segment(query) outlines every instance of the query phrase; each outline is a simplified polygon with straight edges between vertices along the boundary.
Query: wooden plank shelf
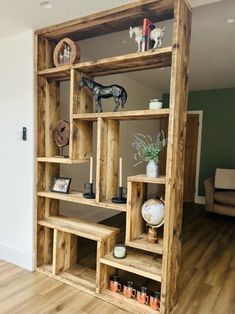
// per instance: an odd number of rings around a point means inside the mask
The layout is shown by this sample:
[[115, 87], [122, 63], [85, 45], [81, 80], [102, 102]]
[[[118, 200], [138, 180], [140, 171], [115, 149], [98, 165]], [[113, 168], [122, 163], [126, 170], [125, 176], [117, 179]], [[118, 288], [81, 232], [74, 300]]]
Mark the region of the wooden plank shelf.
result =
[[103, 76], [121, 73], [126, 72], [124, 73], [135, 71], [166, 67], [171, 66], [172, 47], [167, 47], [155, 50], [145, 51], [146, 52], [133, 53], [125, 55], [107, 58], [101, 59], [96, 61], [92, 61], [80, 63], [74, 66], [75, 69], [84, 73], [89, 74], [93, 76]]
[[160, 282], [161, 282], [161, 267], [162, 259], [160, 258], [154, 257], [145, 253], [138, 252], [135, 250], [129, 249], [131, 250], [127, 250], [127, 254], [126, 258], [122, 259], [118, 259], [114, 258], [113, 253], [109, 253], [100, 259], [100, 262], [106, 265], [110, 266], [126, 271]]
[[124, 309], [125, 305], [128, 305], [128, 310], [130, 310], [131, 309], [133, 313], [140, 314], [156, 314], [160, 313], [160, 311], [151, 309], [151, 307], [146, 305], [143, 305], [137, 302], [136, 299], [130, 298], [132, 299], [128, 299], [125, 297], [120, 293], [114, 293], [107, 289], [105, 289], [101, 294], [101, 298], [106, 300], [106, 301], [110, 302], [115, 305], [120, 307]]
[[113, 120], [118, 120], [122, 121], [129, 120], [149, 120], [159, 118], [159, 119], [163, 118], [167, 118], [169, 115], [169, 109], [160, 109], [156, 110], [139, 110], [131, 111], [111, 112], [94, 113], [78, 114], [73, 114], [73, 119], [77, 119], [87, 121], [95, 121], [99, 118], [101, 118]]
[[36, 34], [48, 39], [57, 41], [65, 37], [69, 37], [74, 40], [81, 40], [110, 33], [129, 29], [130, 25], [142, 25], [144, 17], [148, 17], [153, 22], [158, 22], [163, 20], [172, 19], [174, 16], [174, 0], [155, 1], [151, 0], [145, 0], [144, 2], [140, 1], [137, 1], [130, 3], [104, 11], [93, 14], [86, 17], [82, 17], [62, 24], [45, 28], [36, 32]]
[[85, 163], [89, 161], [89, 159], [73, 159], [61, 157], [38, 157], [37, 160], [39, 162], [57, 163], [62, 164], [74, 164]]
[[150, 184], [165, 184], [166, 182], [166, 178], [165, 176], [161, 176], [156, 178], [148, 177], [145, 175], [144, 174], [140, 175], [132, 176], [128, 177], [128, 181], [133, 182], [152, 183]]
[[112, 227], [94, 223], [87, 222], [76, 218], [71, 218], [60, 216], [50, 216], [52, 217], [45, 218], [38, 221], [39, 225], [47, 227], [69, 233], [86, 238], [92, 240], [97, 241], [101, 241], [109, 237], [118, 233], [119, 229]]
[[104, 208], [111, 209], [123, 212], [126, 212], [126, 204], [115, 204], [110, 201], [112, 200], [108, 200], [105, 202], [98, 202], [97, 203], [95, 199], [87, 199], [83, 197], [83, 193], [82, 192], [78, 192], [72, 191], [71, 193], [67, 194], [53, 192], [47, 191], [42, 191], [37, 193], [38, 196], [65, 201], [72, 202], [80, 204], [88, 205], [98, 207]]
[[68, 65], [70, 66], [63, 66], [51, 68], [39, 71], [38, 74], [39, 75], [49, 79], [67, 80], [69, 80], [70, 76], [70, 71], [72, 67], [72, 66]]
[[151, 243], [147, 241], [147, 234], [143, 234], [138, 237], [130, 241], [126, 241], [126, 245], [133, 248], [139, 249], [150, 252], [155, 253], [162, 255], [163, 253], [163, 239], [159, 238], [158, 241], [158, 243]]
[[65, 271], [62, 272], [55, 276], [52, 272], [52, 265], [42, 265], [36, 268], [36, 270], [41, 273], [45, 274], [66, 284], [73, 286], [73, 287], [83, 291], [95, 294], [96, 284], [96, 275], [95, 270], [90, 269], [85, 267], [81, 265], [75, 265]]
[[59, 276], [63, 279], [71, 282], [75, 284], [75, 285], [82, 286], [90, 290], [95, 291], [96, 287], [96, 274], [95, 270], [85, 267], [81, 265], [75, 265], [70, 268], [60, 273]]
[[135, 53], [101, 59], [94, 61], [82, 62], [72, 66], [63, 66], [56, 68], [52, 68], [38, 71], [38, 75], [45, 77], [49, 79], [63, 79], [61, 80], [69, 79], [70, 75], [70, 70], [74, 69], [80, 72], [94, 76], [103, 76], [127, 72], [137, 71], [158, 68], [171, 66], [172, 47], [167, 47], [165, 48], [160, 48], [156, 50], [152, 50], [143, 52]]

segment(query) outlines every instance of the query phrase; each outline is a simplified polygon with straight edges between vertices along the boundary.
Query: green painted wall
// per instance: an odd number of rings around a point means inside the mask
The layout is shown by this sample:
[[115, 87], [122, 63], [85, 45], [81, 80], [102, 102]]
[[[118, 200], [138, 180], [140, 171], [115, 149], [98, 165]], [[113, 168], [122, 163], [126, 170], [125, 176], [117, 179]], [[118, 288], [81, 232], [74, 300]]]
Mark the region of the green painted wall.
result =
[[[213, 176], [217, 167], [226, 168], [235, 168], [235, 88], [228, 88], [226, 89], [200, 91], [194, 91], [189, 93], [189, 103], [188, 110], [203, 110], [203, 116], [202, 141], [201, 152], [200, 173], [199, 188], [199, 196], [205, 196], [204, 187], [204, 180], [209, 177]], [[164, 95], [163, 98], [164, 106], [167, 107], [169, 103], [169, 95]]]

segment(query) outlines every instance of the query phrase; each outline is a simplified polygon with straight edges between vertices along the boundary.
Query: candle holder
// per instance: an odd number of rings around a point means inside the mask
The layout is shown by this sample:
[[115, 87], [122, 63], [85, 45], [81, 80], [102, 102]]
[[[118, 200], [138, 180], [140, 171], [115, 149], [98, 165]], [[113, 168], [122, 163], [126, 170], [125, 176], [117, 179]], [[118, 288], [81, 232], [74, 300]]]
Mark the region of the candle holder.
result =
[[127, 193], [127, 189], [122, 187], [119, 187], [118, 192], [118, 196], [113, 198], [112, 197], [112, 202], [114, 203], [123, 204], [127, 203], [127, 198], [122, 196], [125, 195]]
[[93, 191], [93, 183], [88, 183], [84, 184], [85, 189], [89, 190], [88, 191], [88, 192], [83, 194], [83, 197], [89, 199], [95, 199], [96, 196], [94, 192]]

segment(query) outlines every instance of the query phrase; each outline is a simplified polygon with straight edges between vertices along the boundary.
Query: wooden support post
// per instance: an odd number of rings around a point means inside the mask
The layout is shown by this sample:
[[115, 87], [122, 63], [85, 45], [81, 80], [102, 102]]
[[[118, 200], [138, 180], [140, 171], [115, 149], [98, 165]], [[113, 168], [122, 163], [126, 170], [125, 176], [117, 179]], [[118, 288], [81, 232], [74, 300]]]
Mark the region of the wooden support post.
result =
[[53, 229], [41, 226], [38, 226], [37, 233], [37, 264], [36, 264], [38, 267], [42, 265], [52, 264], [53, 248]]
[[59, 154], [59, 148], [58, 148], [53, 140], [53, 136], [52, 135], [53, 129], [60, 118], [59, 109], [59, 92], [60, 88], [59, 84], [61, 84], [57, 81], [47, 81], [46, 84], [46, 94], [45, 98], [46, 98], [44, 103], [45, 109], [45, 149], [46, 157], [51, 157]]
[[53, 263], [52, 272], [55, 276], [56, 275], [65, 270], [70, 268], [76, 261], [77, 255], [76, 257], [77, 247], [76, 242], [76, 238], [74, 235], [54, 229], [54, 233], [53, 252]]
[[85, 159], [90, 157], [92, 153], [92, 145], [93, 127], [93, 123], [88, 121], [80, 121], [73, 118], [73, 114], [82, 113], [88, 113], [93, 112], [93, 97], [89, 90], [85, 88], [79, 91], [78, 86], [80, 80], [82, 76], [81, 73], [73, 69], [71, 70], [70, 93], [70, 144], [69, 155], [71, 159]]
[[113, 120], [105, 120], [100, 118], [98, 119], [97, 142], [97, 170], [96, 181], [97, 201], [102, 202], [108, 200], [117, 195], [118, 183], [119, 152], [119, 121]]
[[126, 229], [126, 241], [128, 242], [136, 238], [142, 234], [144, 233], [144, 228], [145, 224], [141, 214], [141, 210], [143, 203], [146, 199], [146, 195], [147, 187], [145, 183], [133, 182], [128, 181], [128, 193], [127, 208]]
[[98, 241], [97, 244], [97, 263], [96, 270], [97, 268], [96, 279], [96, 293], [101, 293], [103, 290], [108, 288], [109, 278], [114, 274], [116, 270], [113, 267], [106, 265], [100, 263], [100, 258], [101, 258], [105, 255], [113, 251], [114, 245], [116, 244], [117, 240], [117, 235], [115, 235], [102, 241]]
[[163, 279], [161, 291], [161, 313], [170, 313], [176, 304], [177, 296], [177, 282], [179, 270], [181, 245], [181, 233], [182, 217], [183, 195], [184, 163], [185, 145], [185, 131], [187, 112], [188, 73], [189, 56], [191, 29], [191, 11], [184, 0], [175, 0], [175, 8], [173, 40], [172, 68], [171, 73], [170, 100], [170, 110], [168, 136], [167, 163], [166, 172], [165, 217], [163, 251], [163, 260], [162, 277]]

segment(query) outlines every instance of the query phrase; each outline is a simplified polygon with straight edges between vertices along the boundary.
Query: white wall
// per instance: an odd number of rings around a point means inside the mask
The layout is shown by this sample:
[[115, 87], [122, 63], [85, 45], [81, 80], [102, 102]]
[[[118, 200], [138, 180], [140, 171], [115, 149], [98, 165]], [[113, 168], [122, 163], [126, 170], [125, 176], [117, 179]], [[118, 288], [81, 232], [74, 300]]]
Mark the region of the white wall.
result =
[[[33, 199], [34, 191], [34, 95], [33, 68], [33, 31], [28, 31], [18, 35], [6, 38], [0, 40], [0, 128], [1, 132], [0, 165], [0, 258], [11, 262], [31, 270], [33, 267], [33, 211], [34, 203]], [[19, 139], [19, 128], [25, 125], [28, 129], [28, 140], [25, 142]]]

